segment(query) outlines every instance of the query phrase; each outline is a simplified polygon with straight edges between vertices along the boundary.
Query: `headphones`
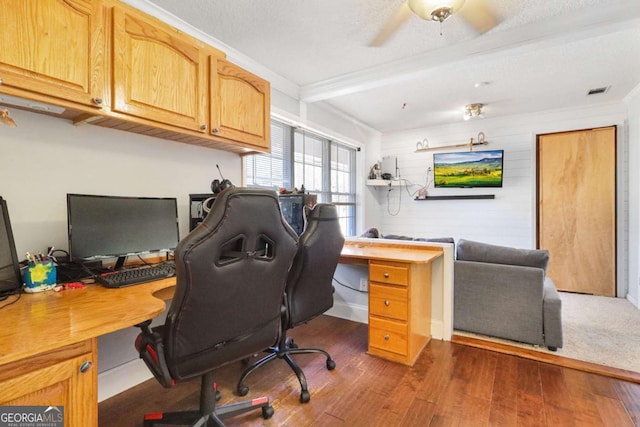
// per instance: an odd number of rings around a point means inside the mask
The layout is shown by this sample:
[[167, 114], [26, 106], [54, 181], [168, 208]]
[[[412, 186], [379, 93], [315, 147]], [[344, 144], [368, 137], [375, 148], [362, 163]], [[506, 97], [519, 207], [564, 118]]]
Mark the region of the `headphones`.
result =
[[211, 184], [211, 189], [214, 194], [217, 194], [226, 189], [234, 186], [230, 180], [226, 179], [221, 180], [215, 179], [214, 179]]
[[222, 179], [223, 180], [214, 179], [211, 184], [211, 191], [215, 194], [217, 194], [226, 189], [234, 187], [234, 186], [230, 180], [224, 178], [220, 170], [219, 165], [215, 164], [219, 172]]

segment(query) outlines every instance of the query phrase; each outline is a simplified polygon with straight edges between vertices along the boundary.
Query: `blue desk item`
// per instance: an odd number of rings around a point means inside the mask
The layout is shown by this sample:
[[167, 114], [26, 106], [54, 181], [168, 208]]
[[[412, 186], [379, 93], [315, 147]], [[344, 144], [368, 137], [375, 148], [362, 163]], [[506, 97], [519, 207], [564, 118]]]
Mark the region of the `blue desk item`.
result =
[[35, 290], [40, 287], [44, 287], [48, 289], [52, 286], [56, 284], [57, 276], [57, 270], [56, 266], [52, 260], [47, 260], [40, 262], [30, 262], [25, 270], [24, 269], [23, 277], [25, 285], [28, 289]]

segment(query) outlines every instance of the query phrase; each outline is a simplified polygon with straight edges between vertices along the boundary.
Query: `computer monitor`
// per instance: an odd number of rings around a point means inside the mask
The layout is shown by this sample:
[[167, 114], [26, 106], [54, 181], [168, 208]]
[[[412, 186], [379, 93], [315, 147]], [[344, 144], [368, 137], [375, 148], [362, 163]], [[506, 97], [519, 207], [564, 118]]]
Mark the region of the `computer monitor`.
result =
[[176, 248], [179, 238], [177, 207], [177, 198], [130, 197], [77, 194], [67, 194], [67, 201], [69, 252], [72, 260], [88, 260], [102, 258], [117, 257], [116, 268], [122, 267], [127, 256], [155, 252], [167, 252]]
[[6, 201], [0, 196], [0, 300], [7, 296], [18, 292], [22, 285], [22, 280], [19, 265], [19, 261], [16, 252]]

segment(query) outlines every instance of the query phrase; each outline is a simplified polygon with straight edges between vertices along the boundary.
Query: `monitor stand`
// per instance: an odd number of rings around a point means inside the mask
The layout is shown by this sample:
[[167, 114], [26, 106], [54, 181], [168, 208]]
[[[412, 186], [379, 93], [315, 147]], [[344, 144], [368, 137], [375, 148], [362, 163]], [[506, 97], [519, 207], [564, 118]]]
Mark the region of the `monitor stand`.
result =
[[119, 270], [123, 268], [124, 267], [127, 256], [119, 256], [114, 267], [114, 270]]

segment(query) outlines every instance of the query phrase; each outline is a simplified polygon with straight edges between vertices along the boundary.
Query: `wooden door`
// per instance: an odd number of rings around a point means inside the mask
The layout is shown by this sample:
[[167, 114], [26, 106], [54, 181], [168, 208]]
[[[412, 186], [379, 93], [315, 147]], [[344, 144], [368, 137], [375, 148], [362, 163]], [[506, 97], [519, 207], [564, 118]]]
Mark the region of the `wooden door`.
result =
[[[2, 83], [1, 88], [12, 88], [22, 91], [45, 95], [81, 104], [100, 107], [104, 89], [103, 76], [105, 51], [104, 32], [104, 20], [102, 4], [99, 0], [3, 0], [0, 6], [0, 21], [2, 28], [0, 32], [0, 76]], [[6, 91], [13, 94], [24, 95], [23, 93]]]
[[136, 11], [115, 6], [113, 13], [114, 38], [114, 57], [113, 70], [114, 92], [113, 109], [118, 112], [192, 130], [206, 132], [206, 98], [207, 90], [205, 45], [168, 25]]
[[550, 261], [547, 273], [554, 281], [559, 290], [615, 297], [616, 291], [616, 135], [616, 127], [603, 128], [538, 136], [537, 146], [538, 158], [538, 247], [550, 250]]
[[234, 64], [222, 59], [211, 57], [211, 117], [211, 134], [227, 139], [246, 143], [260, 148], [266, 151], [270, 151], [270, 83], [241, 68]]

